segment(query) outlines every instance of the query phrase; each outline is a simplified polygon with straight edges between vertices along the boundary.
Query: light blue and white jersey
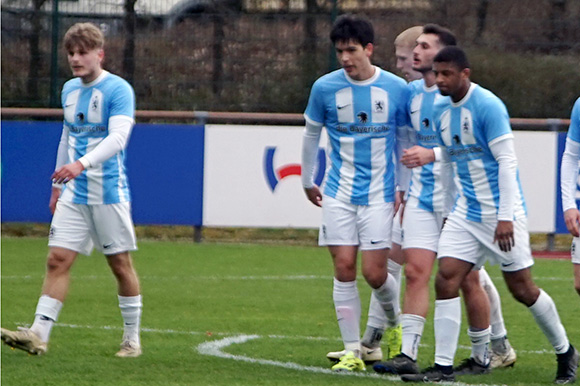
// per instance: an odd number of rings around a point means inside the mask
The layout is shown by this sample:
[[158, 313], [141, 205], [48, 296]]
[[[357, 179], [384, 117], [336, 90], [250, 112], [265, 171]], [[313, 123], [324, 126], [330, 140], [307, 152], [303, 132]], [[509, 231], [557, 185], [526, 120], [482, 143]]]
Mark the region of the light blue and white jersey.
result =
[[575, 103], [572, 110], [569, 129], [568, 131], [567, 138], [572, 140], [580, 144], [580, 98], [578, 98]]
[[[109, 119], [114, 116], [127, 116], [134, 121], [135, 109], [135, 98], [133, 89], [128, 82], [116, 75], [104, 71], [95, 81], [84, 85], [80, 78], [74, 78], [65, 83], [62, 92], [61, 98], [64, 111], [64, 124], [69, 131], [68, 142], [68, 159], [67, 163], [74, 162], [95, 148], [108, 134]], [[107, 160], [84, 171], [76, 178], [66, 183], [60, 198], [78, 204], [111, 204], [131, 201], [125, 166], [125, 151], [123, 150]]]
[[[461, 101], [454, 103], [450, 97], [444, 97], [435, 102], [433, 112], [437, 131], [442, 148], [452, 163], [459, 195], [452, 212], [469, 220], [477, 222], [490, 221], [497, 221], [500, 197], [498, 175], [499, 166], [490, 149], [490, 145], [513, 136], [506, 107], [500, 99], [492, 93], [472, 82], [469, 92]], [[526, 209], [518, 171], [516, 175], [518, 185], [514, 207], [514, 219], [526, 217]]]
[[325, 183], [324, 194], [344, 202], [360, 205], [394, 201], [396, 156], [395, 152], [396, 140], [400, 128], [405, 128], [405, 133], [409, 124], [406, 109], [409, 91], [405, 80], [375, 66], [376, 72], [370, 79], [363, 81], [356, 81], [350, 78], [343, 69], [332, 72], [318, 79], [313, 85], [304, 117], [312, 124], [325, 126], [329, 136], [329, 154], [330, 164]]
[[[414, 132], [416, 144], [422, 147], [430, 149], [439, 146], [439, 142], [433, 121], [433, 107], [435, 100], [442, 98], [436, 85], [427, 88], [423, 79], [412, 81], [409, 85], [411, 92], [409, 103], [409, 112], [412, 125]], [[441, 177], [440, 162], [437, 161], [423, 166], [412, 169], [411, 182], [408, 194], [417, 199], [417, 206], [422, 209], [431, 212], [442, 212], [445, 210], [444, 205], [444, 192]]]

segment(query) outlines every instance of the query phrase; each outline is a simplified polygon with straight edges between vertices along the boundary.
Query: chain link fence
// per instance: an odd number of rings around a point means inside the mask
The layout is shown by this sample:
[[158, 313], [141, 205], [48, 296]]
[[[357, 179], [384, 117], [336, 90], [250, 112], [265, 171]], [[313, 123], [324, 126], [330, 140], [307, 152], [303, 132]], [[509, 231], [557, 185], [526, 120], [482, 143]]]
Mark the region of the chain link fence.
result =
[[432, 22], [446, 26], [456, 33], [460, 43], [468, 52], [472, 63], [473, 79], [503, 98], [513, 117], [568, 117], [573, 102], [580, 94], [580, 0], [468, 0], [464, 1], [442, 0], [57, 0], [2, 0], [2, 91], [2, 106], [58, 107], [60, 87], [71, 76], [60, 41], [66, 29], [75, 22], [90, 21], [99, 25], [107, 36], [105, 68], [128, 79], [136, 89], [138, 109], [279, 112], [303, 112], [312, 82], [319, 76], [335, 68], [336, 62], [328, 36], [333, 20], [342, 12], [363, 13], [373, 22], [377, 35], [374, 63], [395, 73], [393, 40], [399, 32], [411, 26]]

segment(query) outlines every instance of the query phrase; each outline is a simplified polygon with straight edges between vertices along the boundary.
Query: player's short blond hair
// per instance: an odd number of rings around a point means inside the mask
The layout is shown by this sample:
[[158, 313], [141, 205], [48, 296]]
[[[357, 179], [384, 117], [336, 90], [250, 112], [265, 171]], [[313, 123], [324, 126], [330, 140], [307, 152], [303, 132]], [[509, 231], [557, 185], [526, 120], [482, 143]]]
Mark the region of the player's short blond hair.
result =
[[81, 48], [85, 50], [102, 49], [104, 46], [104, 36], [99, 27], [92, 23], [76, 23], [68, 29], [64, 37], [64, 46], [67, 51], [77, 47]]
[[396, 38], [394, 42], [395, 47], [401, 47], [412, 48], [416, 45], [416, 41], [419, 36], [423, 33], [423, 26], [415, 26], [407, 29], [400, 33]]

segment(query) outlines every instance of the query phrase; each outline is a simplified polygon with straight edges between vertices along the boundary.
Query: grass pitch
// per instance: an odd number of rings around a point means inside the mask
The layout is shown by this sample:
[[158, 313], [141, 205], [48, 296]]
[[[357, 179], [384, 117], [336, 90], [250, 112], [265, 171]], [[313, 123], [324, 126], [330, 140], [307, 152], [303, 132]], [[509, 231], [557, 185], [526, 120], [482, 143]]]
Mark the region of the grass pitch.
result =
[[[48, 353], [44, 356], [36, 357], [1, 345], [1, 382], [6, 385], [342, 385], [402, 385], [398, 378], [375, 375], [370, 367], [366, 374], [354, 376], [332, 374], [325, 353], [342, 348], [332, 301], [332, 268], [328, 252], [323, 248], [300, 246], [229, 244], [201, 244], [143, 241], [133, 257], [141, 280], [144, 305], [142, 341], [144, 353], [140, 358], [114, 358], [122, 333], [122, 322], [116, 296], [115, 282], [102, 256], [79, 257], [72, 271], [70, 292], [58, 322], [53, 330]], [[519, 355], [515, 368], [495, 371], [489, 375], [474, 377], [460, 377], [457, 384], [500, 385], [547, 385], [552, 383], [556, 367], [555, 357], [549, 344], [536, 325], [528, 311], [510, 297], [496, 267], [488, 267], [489, 271], [502, 296], [503, 309], [510, 340]], [[45, 238], [6, 238], [2, 239], [2, 267], [1, 274], [2, 326], [11, 329], [31, 323], [42, 284], [47, 247]], [[573, 288], [571, 263], [565, 260], [537, 260], [533, 272], [536, 282], [554, 298], [572, 342], [580, 348], [580, 299]], [[432, 312], [427, 320], [419, 358], [421, 367], [432, 364], [434, 352]], [[469, 355], [469, 342], [465, 332], [467, 325], [464, 319], [456, 363]], [[365, 316], [370, 292], [360, 277], [359, 287]]]

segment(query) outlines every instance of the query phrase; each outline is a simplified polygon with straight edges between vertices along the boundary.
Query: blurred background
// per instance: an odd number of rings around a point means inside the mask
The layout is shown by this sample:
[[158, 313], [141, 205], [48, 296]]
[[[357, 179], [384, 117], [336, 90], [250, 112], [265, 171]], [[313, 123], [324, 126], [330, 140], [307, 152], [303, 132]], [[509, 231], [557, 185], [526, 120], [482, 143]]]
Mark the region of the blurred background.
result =
[[474, 81], [491, 90], [504, 100], [512, 117], [527, 118], [568, 118], [574, 101], [580, 94], [580, 1], [570, 0], [211, 0], [2, 0], [1, 107], [59, 107], [60, 88], [70, 75], [61, 43], [64, 31], [75, 22], [90, 21], [100, 25], [107, 37], [105, 68], [128, 79], [135, 88], [139, 110], [262, 112], [301, 113], [305, 108], [311, 85], [316, 78], [337, 66], [328, 36], [332, 22], [340, 14], [347, 12], [364, 14], [373, 22], [376, 32], [375, 64], [396, 73], [393, 40], [402, 30], [415, 25], [438, 23], [451, 29], [470, 56]]

